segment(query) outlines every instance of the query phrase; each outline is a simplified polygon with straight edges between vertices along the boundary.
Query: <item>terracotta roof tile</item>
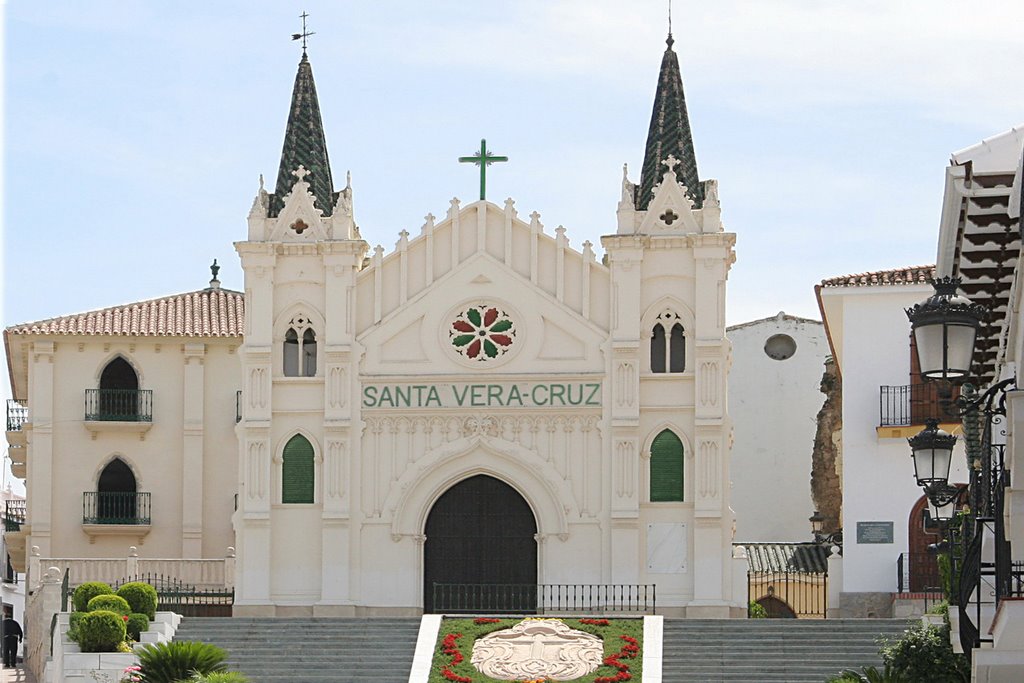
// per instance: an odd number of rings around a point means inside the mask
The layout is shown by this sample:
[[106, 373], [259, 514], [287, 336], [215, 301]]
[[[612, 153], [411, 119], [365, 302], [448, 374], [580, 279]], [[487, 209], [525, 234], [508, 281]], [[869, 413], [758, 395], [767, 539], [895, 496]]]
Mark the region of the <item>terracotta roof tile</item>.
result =
[[9, 334], [97, 335], [133, 336], [238, 337], [242, 336], [244, 321], [244, 294], [235, 291], [220, 289], [207, 289], [40, 321], [20, 324], [7, 328]]
[[928, 280], [936, 276], [935, 265], [924, 265], [846, 275], [821, 280], [821, 287], [864, 286], [879, 286], [917, 284], [927, 284]]

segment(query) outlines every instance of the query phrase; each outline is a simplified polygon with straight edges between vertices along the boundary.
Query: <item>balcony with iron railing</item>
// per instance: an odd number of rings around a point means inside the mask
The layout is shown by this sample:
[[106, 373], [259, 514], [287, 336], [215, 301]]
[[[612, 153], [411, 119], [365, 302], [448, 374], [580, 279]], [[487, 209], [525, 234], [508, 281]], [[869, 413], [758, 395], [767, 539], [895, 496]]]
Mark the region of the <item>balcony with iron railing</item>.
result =
[[929, 418], [941, 421], [957, 421], [949, 417], [952, 403], [957, 399], [958, 392], [949, 393], [948, 388], [935, 383], [914, 383], [909, 385], [881, 386], [879, 397], [879, 427], [884, 428], [924, 426]]
[[18, 532], [26, 521], [26, 501], [21, 499], [13, 499], [5, 501], [4, 518], [4, 532]]
[[6, 415], [7, 432], [20, 432], [23, 426], [28, 420], [28, 409], [26, 401], [17, 399], [8, 399]]
[[85, 421], [152, 422], [152, 390], [114, 389], [85, 389]]
[[150, 504], [151, 494], [147, 492], [83, 492], [83, 524], [149, 525], [151, 521], [150, 514]]
[[88, 430], [94, 433], [102, 431], [123, 431], [143, 434], [151, 428], [153, 420], [153, 391], [133, 389], [85, 389], [84, 424]]
[[83, 492], [83, 530], [91, 537], [109, 535], [125, 535], [138, 537], [140, 543], [149, 532], [151, 524], [151, 494], [147, 492], [90, 492]]

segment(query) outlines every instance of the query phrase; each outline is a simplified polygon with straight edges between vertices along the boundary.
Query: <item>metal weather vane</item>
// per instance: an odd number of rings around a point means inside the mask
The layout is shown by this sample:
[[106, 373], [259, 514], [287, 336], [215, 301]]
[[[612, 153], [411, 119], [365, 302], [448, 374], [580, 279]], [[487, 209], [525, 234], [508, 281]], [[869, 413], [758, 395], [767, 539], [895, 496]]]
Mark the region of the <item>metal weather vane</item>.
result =
[[302, 33], [292, 33], [292, 39], [293, 41], [301, 39], [302, 41], [303, 55], [306, 56], [307, 44], [307, 38], [310, 36], [315, 35], [315, 32], [311, 32], [307, 31], [306, 20], [309, 15], [304, 11], [300, 16], [302, 20]]
[[481, 138], [481, 143], [480, 150], [473, 156], [466, 156], [457, 158], [460, 163], [473, 163], [480, 167], [480, 200], [485, 200], [485, 191], [486, 167], [495, 162], [507, 162], [509, 157], [491, 155], [486, 146], [486, 140]]

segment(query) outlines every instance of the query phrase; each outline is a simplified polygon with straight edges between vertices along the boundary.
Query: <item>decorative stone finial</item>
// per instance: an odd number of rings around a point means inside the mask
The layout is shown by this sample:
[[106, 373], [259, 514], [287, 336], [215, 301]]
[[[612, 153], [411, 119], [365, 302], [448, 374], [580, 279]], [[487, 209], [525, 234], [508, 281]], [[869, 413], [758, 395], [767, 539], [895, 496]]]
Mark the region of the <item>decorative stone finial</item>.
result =
[[210, 267], [212, 278], [209, 283], [210, 285], [210, 289], [219, 289], [220, 285], [220, 282], [218, 278], [218, 274], [220, 269], [216, 259], [214, 259]]
[[662, 163], [668, 168], [668, 172], [675, 174], [675, 167], [681, 162], [672, 155], [670, 154]]
[[304, 178], [311, 173], [301, 164], [296, 170], [292, 172], [292, 175], [296, 176], [299, 182], [304, 182]]

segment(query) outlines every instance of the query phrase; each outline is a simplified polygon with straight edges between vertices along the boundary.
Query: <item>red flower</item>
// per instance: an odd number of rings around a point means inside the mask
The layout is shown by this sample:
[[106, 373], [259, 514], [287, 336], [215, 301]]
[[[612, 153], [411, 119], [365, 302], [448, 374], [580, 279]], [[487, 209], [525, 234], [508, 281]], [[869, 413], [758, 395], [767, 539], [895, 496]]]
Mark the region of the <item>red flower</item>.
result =
[[498, 623], [502, 620], [495, 618], [487, 618], [482, 617], [474, 619], [474, 624], [480, 625], [483, 624], [489, 624]]

